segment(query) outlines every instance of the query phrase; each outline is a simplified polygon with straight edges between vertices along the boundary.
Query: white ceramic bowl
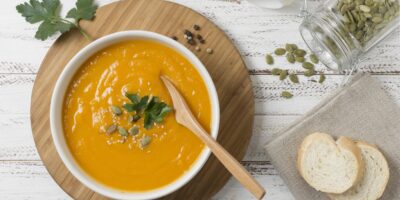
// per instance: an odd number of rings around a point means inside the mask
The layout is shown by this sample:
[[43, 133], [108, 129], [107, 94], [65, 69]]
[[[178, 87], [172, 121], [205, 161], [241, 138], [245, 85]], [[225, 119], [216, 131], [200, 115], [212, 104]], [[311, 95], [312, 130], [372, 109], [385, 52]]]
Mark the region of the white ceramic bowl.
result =
[[179, 43], [168, 37], [156, 33], [144, 31], [125, 31], [111, 34], [96, 40], [81, 50], [71, 59], [62, 72], [56, 83], [52, 96], [50, 110], [50, 121], [52, 136], [57, 151], [62, 160], [71, 173], [81, 182], [88, 187], [96, 192], [108, 197], [116, 199], [152, 199], [161, 197], [171, 193], [182, 187], [196, 175], [206, 162], [210, 154], [209, 148], [204, 148], [199, 157], [193, 164], [191, 168], [186, 173], [170, 184], [163, 187], [148, 191], [138, 192], [128, 192], [115, 189], [98, 182], [91, 177], [83, 170], [79, 166], [74, 159], [67, 145], [64, 137], [62, 121], [62, 110], [64, 98], [68, 86], [74, 75], [84, 62], [92, 55], [106, 47], [116, 43], [128, 40], [132, 40], [143, 39], [157, 42], [167, 46], [175, 50], [188, 59], [197, 70], [205, 82], [210, 98], [212, 113], [211, 134], [215, 139], [218, 134], [220, 112], [219, 114], [219, 105], [217, 93], [213, 82], [207, 70], [198, 58], [188, 49]]

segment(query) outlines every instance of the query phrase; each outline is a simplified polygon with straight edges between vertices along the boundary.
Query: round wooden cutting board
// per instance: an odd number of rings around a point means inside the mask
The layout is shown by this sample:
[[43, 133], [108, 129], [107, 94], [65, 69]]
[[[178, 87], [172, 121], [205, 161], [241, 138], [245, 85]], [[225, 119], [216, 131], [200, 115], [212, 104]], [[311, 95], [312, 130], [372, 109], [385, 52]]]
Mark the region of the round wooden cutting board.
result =
[[[81, 22], [82, 27], [95, 39], [116, 32], [126, 30], [148, 30], [168, 36], [177, 36], [179, 41], [184, 44], [197, 55], [207, 68], [216, 86], [219, 97], [221, 115], [220, 130], [218, 138], [219, 143], [240, 161], [244, 156], [252, 133], [254, 106], [251, 83], [244, 63], [239, 53], [228, 37], [216, 26], [205, 17], [186, 7], [165, 1], [153, 0], [126, 0], [110, 4], [99, 8], [95, 20], [91, 22]], [[79, 182], [67, 169], [62, 162], [55, 149], [51, 135], [49, 121], [49, 111], [51, 96], [56, 80], [66, 64], [79, 50], [90, 43], [75, 30], [59, 38], [50, 49], [42, 63], [33, 88], [31, 106], [31, 120], [32, 130], [37, 149], [48, 171], [62, 189], [75, 199], [101, 199], [106, 198], [89, 189]], [[193, 180], [176, 192], [162, 199], [209, 199], [225, 185], [231, 175], [212, 155], [203, 168]], [[202, 51], [195, 51], [193, 46], [187, 44], [183, 37], [183, 29], [193, 30], [193, 24], [197, 24], [202, 28], [199, 32], [206, 40], [205, 44], [199, 45]], [[212, 48], [214, 54], [207, 54], [205, 49]]]

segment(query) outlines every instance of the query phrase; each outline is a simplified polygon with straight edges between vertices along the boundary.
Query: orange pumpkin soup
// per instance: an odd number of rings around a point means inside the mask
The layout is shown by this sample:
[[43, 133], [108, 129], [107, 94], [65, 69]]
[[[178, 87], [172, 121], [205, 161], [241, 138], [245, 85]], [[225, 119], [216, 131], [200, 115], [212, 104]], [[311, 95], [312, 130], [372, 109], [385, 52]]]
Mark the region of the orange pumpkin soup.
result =
[[[136, 40], [115, 44], [100, 51], [88, 59], [77, 72], [70, 84], [65, 97], [63, 107], [63, 127], [66, 140], [72, 154], [79, 165], [87, 174], [106, 186], [126, 191], [144, 191], [158, 188], [171, 183], [181, 176], [190, 168], [204, 148], [204, 144], [190, 131], [177, 123], [172, 112], [168, 113], [161, 123], [154, 123], [153, 128], [145, 129], [143, 116], [137, 122], [128, 122], [131, 114], [122, 106], [130, 101], [125, 95], [129, 93], [134, 93], [140, 96], [157, 96], [160, 102], [164, 102], [172, 108], [172, 102], [168, 92], [159, 77], [163, 74], [169, 77], [181, 92], [198, 119], [206, 129], [210, 131], [211, 115], [211, 107], [208, 93], [205, 85], [199, 74], [189, 61], [181, 55], [168, 47], [151, 41], [141, 40]], [[138, 134], [121, 135], [117, 129], [111, 133], [107, 132], [111, 124], [127, 130], [134, 126], [139, 128]], [[141, 146], [141, 141], [144, 137], [151, 138], [150, 143], [146, 147]], [[122, 114], [116, 115], [111, 106], [118, 106]]]

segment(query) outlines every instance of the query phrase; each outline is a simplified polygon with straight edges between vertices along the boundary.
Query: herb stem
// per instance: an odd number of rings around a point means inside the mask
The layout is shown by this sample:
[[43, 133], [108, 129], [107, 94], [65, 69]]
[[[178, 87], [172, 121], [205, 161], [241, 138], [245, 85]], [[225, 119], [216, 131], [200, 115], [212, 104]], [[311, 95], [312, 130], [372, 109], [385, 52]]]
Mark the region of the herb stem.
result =
[[79, 24], [79, 22], [74, 23], [65, 19], [59, 19], [62, 21], [66, 23], [68, 23], [72, 25], [76, 28], [77, 28], [80, 33], [89, 41], [92, 41], [93, 39]]
[[76, 27], [79, 31], [87, 40], [92, 41], [93, 39], [86, 31], [79, 26], [79, 24], [77, 24]]

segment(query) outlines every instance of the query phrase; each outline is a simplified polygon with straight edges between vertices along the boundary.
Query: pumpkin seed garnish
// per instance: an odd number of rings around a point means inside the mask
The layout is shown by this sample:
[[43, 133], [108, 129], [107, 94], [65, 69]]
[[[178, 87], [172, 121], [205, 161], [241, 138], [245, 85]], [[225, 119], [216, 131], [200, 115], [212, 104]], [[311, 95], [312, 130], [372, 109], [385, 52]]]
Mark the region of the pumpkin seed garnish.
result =
[[279, 48], [275, 49], [274, 53], [277, 55], [284, 55], [286, 52], [287, 51], [283, 48]]
[[113, 124], [109, 126], [108, 126], [105, 133], [108, 135], [112, 134], [113, 133], [117, 130], [117, 125]]
[[140, 140], [140, 147], [143, 149], [149, 145], [151, 141], [151, 137], [146, 135]]
[[122, 110], [117, 106], [113, 105], [112, 104], [111, 109], [114, 115], [115, 114], [117, 116], [121, 115], [122, 114]]
[[131, 134], [133, 136], [137, 135], [138, 133], [139, 135], [139, 128], [136, 126], [134, 126], [129, 129], [129, 134]]
[[289, 79], [294, 83], [299, 83], [298, 76], [295, 74], [293, 73], [289, 75]]
[[285, 80], [288, 74], [288, 70], [281, 70], [281, 72], [279, 76], [280, 81], [281, 80]]
[[136, 115], [129, 115], [128, 118], [128, 122], [132, 122], [130, 123], [135, 122], [136, 122], [142, 117], [138, 114], [134, 114]]
[[274, 75], [280, 75], [280, 74], [282, 70], [278, 68], [274, 68], [271, 70], [271, 74]]
[[128, 136], [128, 132], [122, 127], [118, 126], [118, 130], [120, 135], [123, 136]]
[[266, 60], [267, 64], [272, 65], [274, 63], [274, 59], [273, 58], [270, 54], [266, 54]]
[[289, 99], [293, 97], [293, 94], [289, 93], [291, 92], [286, 91], [282, 91], [281, 96], [284, 98]]

